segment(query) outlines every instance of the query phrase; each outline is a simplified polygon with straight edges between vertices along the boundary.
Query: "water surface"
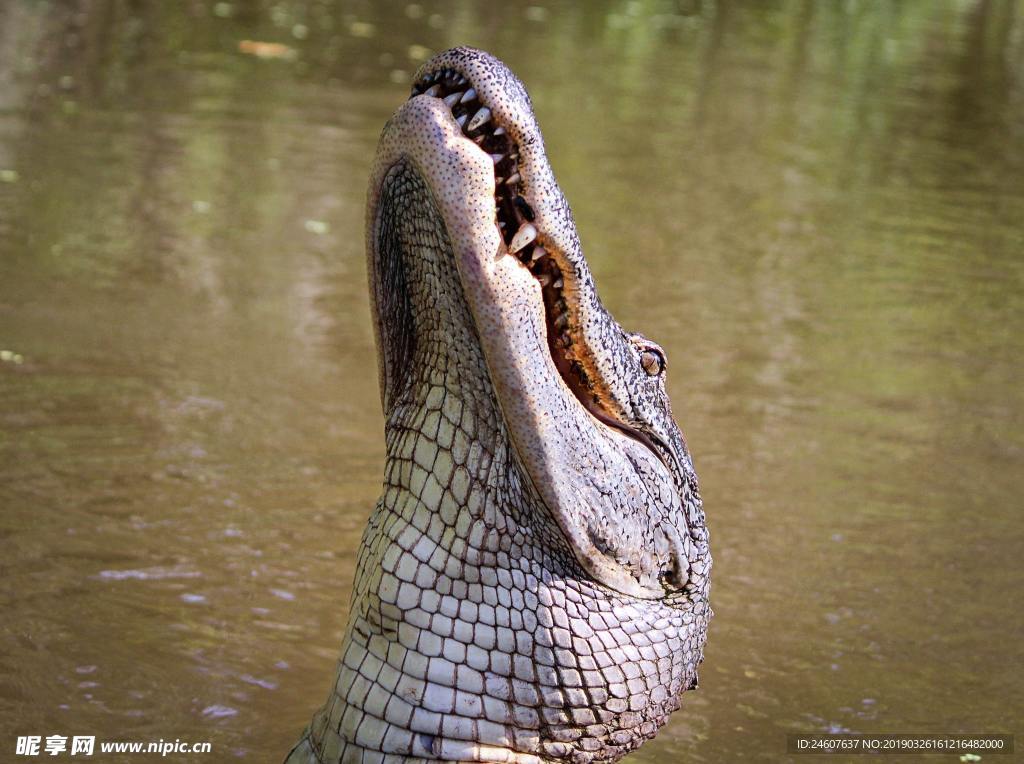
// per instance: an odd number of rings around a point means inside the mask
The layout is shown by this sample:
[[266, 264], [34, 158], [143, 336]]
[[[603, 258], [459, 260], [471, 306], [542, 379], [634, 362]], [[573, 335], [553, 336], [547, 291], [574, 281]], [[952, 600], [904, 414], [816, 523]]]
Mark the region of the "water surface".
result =
[[621, 323], [666, 345], [674, 407], [696, 457], [714, 546], [713, 622], [699, 689], [635, 762], [781, 760], [788, 731], [1015, 732], [1024, 703], [1020, 496], [1024, 493], [1024, 13], [1021, 2], [735, 3], [641, 1], [498, 7], [475, 3], [41, 3], [18, 0], [0, 5], [0, 576], [0, 746], [19, 734], [95, 734], [101, 739], [212, 740], [219, 759], [278, 760], [327, 693], [343, 627], [359, 537], [381, 483], [383, 447], [363, 257], [363, 193], [376, 138], [423, 56], [455, 44], [472, 43], [501, 55], [529, 86], [554, 168], [573, 207], [603, 298]]

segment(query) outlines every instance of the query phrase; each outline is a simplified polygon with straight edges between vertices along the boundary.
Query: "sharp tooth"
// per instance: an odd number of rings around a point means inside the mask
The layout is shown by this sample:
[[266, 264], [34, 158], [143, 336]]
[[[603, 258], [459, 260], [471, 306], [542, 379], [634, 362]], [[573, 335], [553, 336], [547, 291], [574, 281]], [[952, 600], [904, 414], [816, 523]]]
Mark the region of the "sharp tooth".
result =
[[461, 98], [461, 103], [467, 103], [477, 98], [477, 94], [474, 88], [470, 88], [464, 92]]
[[506, 181], [506, 185], [512, 185], [519, 182], [521, 179], [519, 173], [513, 173]]
[[542, 287], [546, 287], [551, 281], [551, 277], [549, 273], [543, 272], [544, 273], [537, 274], [536, 277]]
[[569, 348], [572, 343], [568, 333], [563, 333], [560, 338], [563, 348]]
[[443, 99], [446, 105], [450, 108], [454, 107], [458, 103], [461, 94], [458, 91], [447, 96]]
[[484, 140], [486, 137], [486, 135], [481, 133], [472, 139], [476, 144], [481, 145]]
[[461, 86], [467, 83], [467, 79], [463, 76], [462, 75], [458, 75], [455, 81], [457, 86]]
[[506, 131], [503, 127], [499, 126], [494, 129], [493, 134], [493, 135], [497, 136], [504, 135]]
[[515, 253], [536, 239], [537, 235], [537, 230], [531, 223], [524, 223], [518, 230], [514, 236], [509, 246], [509, 252]]
[[495, 179], [495, 185], [497, 186], [501, 185], [504, 181], [504, 178], [501, 176], [496, 176]]
[[425, 91], [425, 95], [437, 97], [440, 92], [440, 84], [435, 84], [429, 88]]
[[489, 154], [494, 164], [496, 165], [500, 162], [505, 158], [505, 154]]
[[555, 328], [560, 331], [564, 329], [567, 325], [568, 321], [568, 317], [566, 313], [562, 313], [555, 318], [553, 322]]
[[456, 120], [460, 128], [464, 128], [467, 118], [468, 114], [464, 114], [456, 118]]
[[491, 115], [490, 109], [485, 106], [478, 110], [469, 123], [467, 130], [471, 131], [484, 124], [490, 119]]
[[552, 286], [555, 288], [562, 288], [564, 284], [563, 278], [560, 276], [552, 282]]
[[523, 217], [532, 222], [535, 218], [535, 216], [532, 209], [526, 201], [521, 195], [517, 195], [513, 201], [517, 210]]
[[532, 260], [536, 261], [544, 257], [548, 254], [544, 248], [540, 246], [536, 246], [533, 250], [532, 255]]

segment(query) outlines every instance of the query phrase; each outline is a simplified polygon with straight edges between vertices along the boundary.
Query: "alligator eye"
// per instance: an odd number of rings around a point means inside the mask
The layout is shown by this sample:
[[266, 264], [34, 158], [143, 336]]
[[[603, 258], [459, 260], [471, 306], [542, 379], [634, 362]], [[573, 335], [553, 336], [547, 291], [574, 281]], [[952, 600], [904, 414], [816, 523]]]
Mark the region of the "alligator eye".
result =
[[661, 353], [653, 349], [648, 348], [642, 351], [640, 360], [641, 364], [649, 376], [656, 376], [662, 373], [665, 367], [665, 360]]

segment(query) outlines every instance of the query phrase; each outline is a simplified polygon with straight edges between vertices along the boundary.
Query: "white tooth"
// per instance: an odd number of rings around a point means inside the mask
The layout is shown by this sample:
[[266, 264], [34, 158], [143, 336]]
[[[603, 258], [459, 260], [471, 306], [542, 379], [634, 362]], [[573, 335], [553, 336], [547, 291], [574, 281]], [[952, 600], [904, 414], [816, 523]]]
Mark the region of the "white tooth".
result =
[[540, 246], [536, 246], [532, 253], [532, 260], [536, 261], [540, 259], [548, 254], [544, 248]]
[[426, 90], [424, 94], [429, 96], [433, 96], [435, 97], [439, 95], [440, 89], [440, 84], [435, 84]]
[[461, 98], [461, 103], [467, 103], [477, 98], [477, 94], [474, 88], [470, 88], [464, 92]]
[[447, 96], [443, 99], [445, 103], [449, 108], [453, 108], [458, 102], [461, 94], [458, 91]]
[[484, 124], [490, 119], [491, 115], [490, 109], [485, 106], [478, 110], [469, 123], [467, 130], [471, 131]]
[[542, 287], [546, 286], [551, 282], [551, 277], [549, 273], [544, 272], [537, 275], [536, 277]]
[[555, 288], [562, 288], [564, 283], [564, 282], [562, 277], [558, 277], [553, 283], [552, 286]]
[[511, 185], [518, 183], [521, 179], [519, 173], [514, 173], [506, 180], [506, 184]]
[[496, 165], [505, 158], [505, 154], [489, 154], [494, 164]]
[[468, 115], [464, 114], [459, 116], [456, 120], [461, 129], [463, 128], [466, 122]]
[[459, 74], [456, 78], [456, 85], [459, 86], [466, 84], [467, 81], [465, 77]]
[[537, 236], [537, 230], [531, 223], [524, 223], [515, 234], [509, 246], [509, 253], [516, 253], [528, 244], [535, 240]]
[[504, 135], [506, 131], [503, 127], [499, 126], [494, 129], [493, 134], [493, 135], [497, 136]]
[[566, 313], [562, 313], [555, 318], [553, 324], [556, 329], [561, 330], [565, 328], [568, 322], [568, 317]]

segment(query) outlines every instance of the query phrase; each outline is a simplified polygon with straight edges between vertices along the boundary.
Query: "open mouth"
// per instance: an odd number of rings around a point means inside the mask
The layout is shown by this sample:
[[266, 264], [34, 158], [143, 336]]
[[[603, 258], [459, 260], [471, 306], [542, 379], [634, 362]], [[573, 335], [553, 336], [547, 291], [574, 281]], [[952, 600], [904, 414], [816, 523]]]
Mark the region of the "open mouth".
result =
[[644, 445], [668, 467], [668, 448], [655, 438], [623, 423], [602, 404], [599, 388], [585, 367], [587, 348], [572, 313], [566, 288], [567, 280], [559, 263], [557, 250], [545, 244], [544, 232], [536, 228], [534, 212], [524, 197], [524, 180], [519, 167], [519, 149], [505, 128], [499, 124], [488, 105], [483, 103], [469, 79], [455, 70], [446, 68], [426, 74], [413, 85], [411, 96], [426, 95], [441, 99], [451, 111], [463, 134], [489, 155], [494, 165], [496, 219], [505, 245], [540, 283], [544, 306], [549, 350], [559, 374], [571, 392], [596, 419]]
[[534, 224], [535, 214], [523, 195], [524, 181], [519, 169], [519, 149], [504, 127], [498, 123], [488, 105], [482, 102], [471, 82], [463, 75], [453, 69], [442, 69], [425, 75], [413, 85], [411, 98], [422, 94], [444, 100], [464, 134], [490, 156], [494, 164], [496, 219], [505, 245], [531, 273], [541, 286], [546, 319], [548, 344], [554, 363], [565, 383], [582, 404], [598, 418], [620, 430], [625, 428], [605, 412], [576, 350], [582, 346], [582, 340], [574, 326], [565, 289], [566, 281], [554, 250], [545, 245], [545, 235]]

